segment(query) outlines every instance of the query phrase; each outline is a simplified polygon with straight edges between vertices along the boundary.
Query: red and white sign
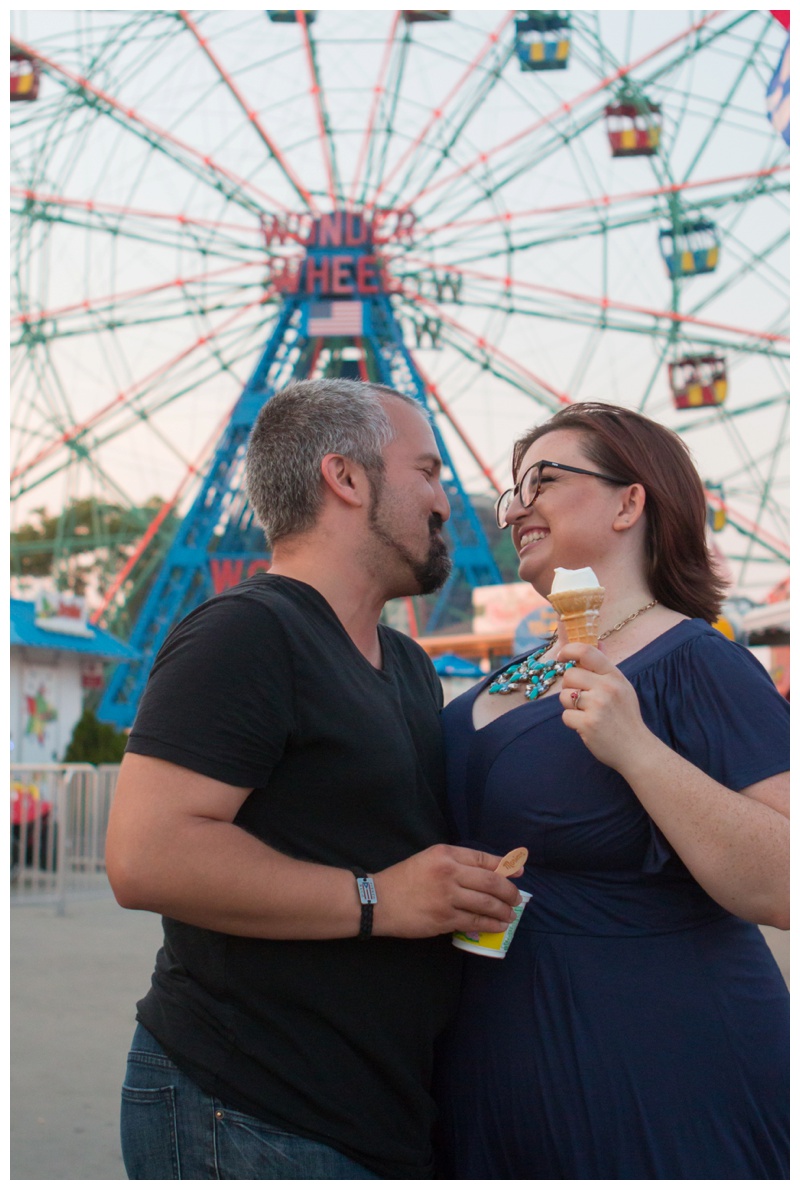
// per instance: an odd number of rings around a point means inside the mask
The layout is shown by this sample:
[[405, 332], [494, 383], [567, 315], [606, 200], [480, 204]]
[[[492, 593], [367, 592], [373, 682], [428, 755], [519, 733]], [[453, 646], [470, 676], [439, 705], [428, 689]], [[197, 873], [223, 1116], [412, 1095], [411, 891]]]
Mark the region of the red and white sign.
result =
[[35, 625], [45, 630], [68, 635], [92, 638], [96, 633], [88, 626], [84, 599], [70, 592], [60, 593], [49, 591], [42, 591], [36, 596], [35, 607]]
[[84, 661], [81, 668], [81, 685], [83, 689], [101, 689], [104, 684], [104, 667], [102, 662], [93, 660], [91, 661]]

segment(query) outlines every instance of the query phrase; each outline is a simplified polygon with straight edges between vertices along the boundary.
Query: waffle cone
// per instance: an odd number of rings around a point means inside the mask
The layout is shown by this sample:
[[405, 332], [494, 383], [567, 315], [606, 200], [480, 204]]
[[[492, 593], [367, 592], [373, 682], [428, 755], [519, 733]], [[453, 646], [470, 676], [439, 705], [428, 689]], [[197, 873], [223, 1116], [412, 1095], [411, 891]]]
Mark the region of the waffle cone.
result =
[[560, 615], [565, 627], [569, 643], [582, 643], [597, 644], [599, 632], [599, 615], [605, 592], [603, 587], [553, 593], [548, 597], [551, 604]]

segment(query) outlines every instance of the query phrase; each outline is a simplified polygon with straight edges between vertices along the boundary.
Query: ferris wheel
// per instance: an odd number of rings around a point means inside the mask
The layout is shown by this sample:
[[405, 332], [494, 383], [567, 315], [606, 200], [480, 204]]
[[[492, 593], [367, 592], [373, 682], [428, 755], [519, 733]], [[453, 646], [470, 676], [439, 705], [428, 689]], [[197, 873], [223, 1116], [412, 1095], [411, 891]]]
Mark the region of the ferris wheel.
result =
[[508, 484], [510, 442], [565, 402], [600, 398], [640, 410], [682, 433], [707, 484], [710, 521], [738, 592], [758, 597], [785, 576], [788, 563], [788, 147], [767, 118], [764, 96], [785, 44], [785, 33], [768, 12], [358, 11], [92, 11], [12, 13], [12, 456], [12, 485], [17, 523], [41, 506], [62, 510], [57, 568], [66, 583], [81, 551], [109, 548], [107, 522], [74, 530], [79, 501], [136, 510], [127, 563], [104, 581], [104, 611], [130, 596], [146, 564], [159, 565], [158, 535], [176, 511], [185, 516], [242, 409], [241, 400], [258, 375], [261, 395], [298, 374], [381, 378], [414, 391], [432, 411], [467, 520], [471, 494], [493, 494]]

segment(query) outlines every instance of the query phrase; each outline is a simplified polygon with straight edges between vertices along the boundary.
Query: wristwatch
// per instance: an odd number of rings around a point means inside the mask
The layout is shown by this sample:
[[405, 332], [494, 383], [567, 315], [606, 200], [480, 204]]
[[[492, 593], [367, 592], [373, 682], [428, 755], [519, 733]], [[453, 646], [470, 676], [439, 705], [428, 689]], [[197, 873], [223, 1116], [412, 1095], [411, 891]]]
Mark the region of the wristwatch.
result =
[[360, 868], [354, 866], [351, 870], [356, 879], [357, 889], [361, 906], [361, 915], [360, 928], [358, 936], [358, 941], [366, 941], [371, 937], [373, 922], [373, 908], [377, 901], [377, 896], [373, 878]]

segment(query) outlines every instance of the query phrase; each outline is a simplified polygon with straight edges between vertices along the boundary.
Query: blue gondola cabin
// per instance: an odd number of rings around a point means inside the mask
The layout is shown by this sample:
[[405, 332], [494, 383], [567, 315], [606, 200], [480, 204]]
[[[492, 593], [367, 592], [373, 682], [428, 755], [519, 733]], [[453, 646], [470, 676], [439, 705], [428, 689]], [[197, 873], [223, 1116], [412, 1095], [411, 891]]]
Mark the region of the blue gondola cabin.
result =
[[669, 364], [669, 380], [675, 406], [678, 410], [722, 405], [726, 399], [728, 387], [726, 364], [723, 357], [714, 354], [701, 356], [687, 356]]
[[720, 242], [716, 225], [710, 220], [701, 219], [692, 221], [685, 221], [673, 227], [662, 229], [659, 233], [659, 246], [670, 277], [675, 278], [713, 272], [717, 266], [719, 258]]
[[640, 105], [630, 102], [621, 102], [606, 106], [605, 112], [607, 131], [613, 157], [651, 156], [656, 153], [660, 145], [661, 123], [661, 109], [659, 105], [647, 103]]
[[515, 51], [523, 71], [542, 71], [567, 68], [571, 44], [569, 15], [555, 11], [533, 10], [519, 15], [515, 21]]
[[20, 51], [12, 50], [10, 56], [10, 100], [15, 101], [33, 101], [37, 99], [39, 91], [41, 68], [39, 62]]
[[316, 18], [316, 11], [297, 10], [265, 10], [270, 21], [276, 23], [299, 23], [297, 17], [297, 12], [302, 11], [307, 25], [312, 24]]

